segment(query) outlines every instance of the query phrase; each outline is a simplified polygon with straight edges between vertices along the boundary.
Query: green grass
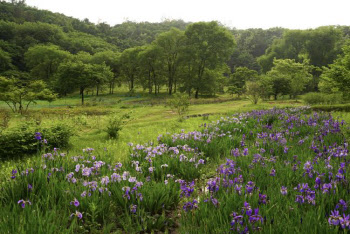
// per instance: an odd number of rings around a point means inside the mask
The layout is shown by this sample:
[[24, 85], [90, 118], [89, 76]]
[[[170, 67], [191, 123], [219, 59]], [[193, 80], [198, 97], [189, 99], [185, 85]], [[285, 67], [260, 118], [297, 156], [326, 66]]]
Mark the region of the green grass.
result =
[[[329, 162], [325, 160], [331, 152], [342, 150], [344, 140], [349, 139], [343, 134], [348, 125], [338, 128], [338, 123], [327, 114], [314, 114], [309, 110], [272, 110], [261, 112], [256, 111], [240, 118], [219, 118], [223, 104], [202, 104], [218, 113], [206, 119], [199, 117], [178, 121], [176, 116], [169, 113], [164, 113], [165, 107], [159, 105], [154, 109], [144, 107], [134, 108], [134, 120], [125, 127], [118, 140], [108, 140], [103, 132], [98, 132], [96, 125], [104, 126], [105, 116], [89, 116], [75, 115], [78, 119], [62, 119], [71, 122], [82, 133], [72, 139], [73, 147], [68, 156], [31, 157], [18, 163], [7, 161], [3, 165], [7, 170], [1, 170], [2, 186], [0, 197], [2, 208], [0, 212], [0, 230], [4, 233], [148, 233], [156, 232], [199, 233], [229, 233], [234, 212], [240, 213], [245, 201], [253, 208], [259, 207], [259, 214], [264, 221], [255, 225], [261, 228], [260, 233], [337, 233], [339, 229], [328, 224], [327, 219], [341, 198], [348, 202], [348, 186], [346, 181], [334, 180], [341, 162], [346, 162], [346, 157], [330, 157]], [[308, 183], [309, 187], [315, 191], [315, 205], [307, 203], [299, 204], [294, 200], [302, 192], [292, 189], [303, 183]], [[112, 182], [112, 173], [124, 174], [126, 170], [144, 185], [134, 189], [132, 193], [126, 194], [127, 187], [131, 188], [136, 184], [127, 180]], [[330, 193], [325, 193], [315, 187], [315, 177], [324, 174], [321, 178], [322, 184], [330, 183], [333, 175], [333, 187]], [[243, 101], [230, 103], [238, 109], [226, 105], [230, 112], [248, 110], [255, 106]], [[241, 175], [243, 180], [234, 184], [242, 186], [242, 194], [237, 193], [233, 185], [225, 187], [224, 179], [233, 181]], [[93, 168], [96, 172], [87, 177], [82, 174], [82, 167], [91, 168], [93, 160], [100, 163], [101, 167]], [[311, 176], [304, 174], [307, 161], [314, 162]], [[324, 145], [327, 150], [325, 157], [318, 158], [311, 145], [324, 152]], [[214, 180], [221, 184], [217, 190], [211, 190], [207, 183]], [[84, 181], [98, 181], [96, 190], [84, 185]], [[27, 204], [24, 209], [16, 202], [21, 199], [30, 200], [32, 205]], [[254, 227], [249, 221], [248, 216], [244, 214], [244, 221], [252, 234]], [[186, 211], [182, 207], [196, 199], [199, 203]], [[77, 211], [82, 212], [83, 220], [68, 217]], [[92, 147], [98, 149], [92, 152], [83, 152], [77, 148]], [[9, 178], [13, 168], [19, 170], [14, 181]], [[168, 145], [159, 145], [156, 141], [159, 131], [164, 135], [160, 142]], [[137, 143], [144, 143], [151, 140], [155, 141], [153, 145], [136, 146]], [[281, 186], [288, 187], [288, 194], [284, 196], [280, 191]], [[260, 201], [259, 194], [267, 194], [266, 203]], [[262, 103], [258, 107], [267, 109], [271, 107], [269, 103]], [[75, 197], [81, 204], [77, 207], [71, 204]], [[248, 192], [249, 181], [253, 181], [254, 189]], [[126, 145], [129, 140], [135, 143], [133, 149]], [[26, 173], [26, 168], [33, 168], [33, 172], [29, 169], [28, 175], [20, 176], [22, 172]], [[77, 183], [68, 181], [71, 172]], [[334, 113], [338, 117], [350, 117], [342, 113]], [[103, 179], [108, 175], [110, 183], [104, 184]], [[349, 164], [345, 164], [347, 178], [349, 174]], [[276, 176], [270, 176], [272, 169], [276, 169]], [[91, 193], [91, 196], [80, 196], [85, 192]], [[224, 173], [224, 168], [229, 169], [233, 173]], [[176, 179], [186, 179], [186, 183], [176, 181]], [[244, 157], [243, 153], [246, 147], [249, 151]], [[206, 126], [198, 127], [203, 123], [212, 123]], [[298, 169], [293, 170], [293, 164], [297, 164]], [[333, 168], [326, 168], [327, 163], [331, 164]], [[123, 162], [120, 170], [117, 162]], [[139, 200], [139, 193], [143, 194], [143, 199]], [[28, 189], [28, 184], [32, 185], [33, 189]], [[200, 105], [194, 107], [201, 111]], [[225, 157], [230, 159], [226, 165]], [[231, 150], [239, 152], [237, 156]], [[203, 158], [204, 164], [199, 163]]]
[[[233, 100], [227, 96], [194, 100], [186, 116], [198, 116], [181, 119], [165, 105], [164, 97], [155, 98], [149, 95], [119, 101], [120, 95], [101, 95], [102, 102], [80, 107], [78, 96], [58, 100], [54, 103], [39, 102], [26, 116], [11, 115], [10, 128], [26, 121], [38, 120], [43, 127], [61, 123], [69, 124], [76, 134], [71, 138], [67, 157], [55, 156], [53, 160], [41, 158], [41, 154], [5, 161], [0, 164], [0, 202], [2, 206], [0, 213], [0, 233], [155, 233], [159, 232], [192, 233], [229, 233], [233, 212], [240, 213], [245, 201], [253, 208], [259, 207], [259, 214], [264, 220], [259, 233], [337, 233], [343, 231], [328, 224], [329, 215], [341, 198], [348, 202], [349, 187], [346, 182], [337, 182], [329, 194], [314, 188], [317, 173], [321, 175], [323, 185], [331, 182], [330, 176], [337, 174], [341, 162], [346, 162], [347, 158], [330, 157], [331, 170], [327, 166], [326, 157], [317, 158], [310, 146], [337, 152], [344, 142], [350, 139], [349, 125], [340, 126], [340, 132], [332, 132], [335, 121], [350, 123], [350, 114], [345, 112], [333, 112], [330, 120], [330, 113], [313, 114], [311, 110], [302, 110], [297, 112], [277, 110], [251, 114], [241, 122], [220, 117], [257, 110], [268, 110], [273, 108], [298, 107], [301, 103], [288, 100], [268, 101], [253, 105], [247, 100]], [[101, 181], [104, 176], [109, 176], [110, 181], [113, 172], [122, 175], [125, 170], [143, 184], [128, 200], [125, 194], [126, 187], [132, 188], [134, 184], [128, 181], [114, 182], [104, 186]], [[121, 129], [118, 139], [109, 139], [105, 130], [110, 116], [114, 114], [122, 115], [130, 112], [131, 120]], [[78, 184], [67, 183], [67, 175], [76, 170], [76, 164], [92, 167], [91, 155], [97, 156], [96, 161], [106, 162], [90, 178], [85, 177], [80, 173], [74, 173]], [[296, 196], [302, 194], [295, 189], [301, 183], [308, 183], [310, 188], [316, 192], [315, 205], [295, 202]], [[224, 178], [234, 180], [241, 174], [243, 178], [241, 196], [233, 187], [223, 188]], [[227, 168], [226, 157], [234, 161], [234, 173], [225, 177], [218, 171], [219, 164]], [[85, 181], [95, 181], [99, 184], [92, 196], [80, 197], [89, 188], [81, 185]], [[218, 192], [208, 192], [208, 181], [217, 177], [221, 183]], [[313, 176], [304, 175], [304, 166], [307, 161], [313, 162]], [[195, 199], [199, 201], [198, 207], [186, 212], [182, 207]], [[278, 141], [269, 138], [261, 139], [257, 134], [282, 134]], [[33, 204], [23, 209], [16, 202], [21, 199], [29, 199]], [[250, 195], [245, 191], [249, 180], [257, 186]], [[194, 180], [193, 190], [188, 197], [182, 193], [185, 186], [189, 187]], [[83, 213], [83, 222], [77, 218], [68, 218], [76, 210]], [[267, 195], [267, 204], [259, 203], [259, 193]], [[15, 181], [10, 179], [11, 172], [15, 167], [19, 172]], [[288, 187], [288, 194], [284, 197], [280, 191], [282, 185]], [[69, 203], [76, 197], [81, 204], [77, 208]], [[129, 143], [144, 145], [142, 149], [130, 148]], [[28, 168], [35, 168], [26, 176], [18, 176]], [[179, 150], [178, 155], [173, 149], [160, 145], [162, 142]], [[116, 162], [123, 162], [122, 170], [115, 169]], [[232, 156], [232, 149], [237, 149], [241, 156]], [[88, 146], [95, 149], [92, 153], [83, 152]], [[244, 148], [249, 148], [248, 156], [242, 156]], [[175, 179], [185, 179], [187, 184], [181, 184]], [[179, 137], [191, 132], [187, 140]], [[346, 168], [346, 179], [350, 171], [348, 162]], [[272, 169], [276, 169], [276, 176], [270, 176]], [[248, 216], [244, 215], [245, 224], [249, 224]], [[138, 191], [143, 195], [143, 201], [138, 198]], [[135, 215], [131, 209], [133, 205], [137, 207]], [[248, 225], [251, 233], [255, 232], [252, 225]], [[205, 165], [199, 164], [199, 159], [204, 159]], [[28, 184], [33, 185], [33, 191], [28, 190]], [[307, 124], [309, 120], [315, 121], [315, 125]], [[136, 163], [143, 173], [136, 170]], [[292, 170], [294, 163], [299, 169]], [[101, 193], [98, 188], [108, 189]], [[159, 143], [156, 138], [163, 135]], [[281, 143], [284, 137], [288, 143]], [[74, 162], [71, 156], [78, 156]], [[212, 199], [217, 199], [217, 207]], [[257, 155], [263, 156], [257, 161]], [[242, 139], [246, 145], [241, 145]], [[183, 154], [187, 159], [181, 159]]]
[[[28, 114], [24, 116], [18, 115], [12, 115], [9, 125], [10, 128], [16, 126], [24, 121], [28, 121], [32, 120], [41, 122], [41, 126], [49, 126], [58, 123], [66, 123], [72, 127], [75, 131], [76, 135], [72, 137], [69, 151], [73, 153], [79, 153], [82, 148], [92, 147], [99, 151], [103, 151], [105, 148], [117, 159], [122, 159], [126, 157], [128, 152], [127, 142], [142, 143], [150, 141], [155, 141], [158, 135], [168, 132], [177, 132], [182, 129], [189, 131], [196, 129], [200, 124], [218, 119], [221, 116], [258, 109], [266, 109], [277, 107], [297, 106], [301, 104], [290, 101], [283, 100], [275, 102], [263, 102], [256, 105], [251, 104], [248, 100], [233, 101], [229, 96], [222, 96], [214, 98], [208, 98], [196, 100], [192, 98], [192, 104], [187, 115], [191, 116], [198, 115], [209, 114], [209, 117], [193, 117], [180, 121], [176, 113], [164, 104], [158, 105], [152, 105], [148, 104], [158, 101], [165, 103], [165, 95], [163, 94], [158, 97], [147, 94], [136, 94], [136, 97], [124, 97], [126, 92], [113, 95], [89, 96], [86, 99], [87, 106], [80, 106], [80, 97], [76, 96], [59, 99], [51, 103], [40, 101], [30, 109]], [[121, 131], [118, 139], [108, 139], [107, 134], [105, 131], [108, 120], [108, 116], [114, 113], [120, 115], [130, 113], [132, 119]], [[92, 105], [92, 99], [98, 100]], [[210, 103], [208, 104], [195, 104], [197, 103]]]

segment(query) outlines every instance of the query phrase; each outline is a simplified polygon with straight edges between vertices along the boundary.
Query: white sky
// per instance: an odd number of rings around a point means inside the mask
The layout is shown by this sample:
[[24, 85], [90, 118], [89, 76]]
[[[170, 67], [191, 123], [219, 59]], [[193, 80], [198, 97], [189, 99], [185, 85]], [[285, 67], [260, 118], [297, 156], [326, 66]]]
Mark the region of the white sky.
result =
[[154, 22], [160, 22], [166, 19], [182, 19], [187, 22], [207, 21], [216, 20], [230, 27], [235, 27], [239, 29], [254, 28], [268, 28], [277, 26], [294, 29], [300, 29], [313, 28], [324, 25], [350, 25], [350, 15], [349, 10], [350, 4], [350, 0], [239, 0], [160, 0], [26, 0], [27, 5], [65, 14], [66, 15], [81, 19], [87, 18], [93, 23], [105, 22], [111, 25], [119, 24], [127, 20], [139, 22], [145, 21]]

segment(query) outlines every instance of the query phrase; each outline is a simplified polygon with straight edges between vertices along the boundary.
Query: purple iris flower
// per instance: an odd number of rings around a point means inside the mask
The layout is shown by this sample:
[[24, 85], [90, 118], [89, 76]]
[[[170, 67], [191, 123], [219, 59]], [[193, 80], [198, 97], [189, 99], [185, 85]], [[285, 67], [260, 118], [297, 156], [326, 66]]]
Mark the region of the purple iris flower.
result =
[[80, 219], [82, 219], [83, 216], [81, 212], [77, 211], [76, 212], [71, 214], [70, 217], [71, 219], [74, 215], [75, 216]]
[[15, 175], [17, 174], [17, 170], [13, 169], [12, 172], [12, 174], [11, 179], [15, 179], [17, 177]]
[[26, 203], [27, 204], [31, 205], [31, 202], [28, 200], [26, 201], [22, 199], [18, 201], [18, 204], [21, 204], [21, 207], [24, 208], [25, 208]]
[[136, 213], [137, 209], [137, 205], [132, 205], [134, 204], [130, 205], [130, 212], [134, 214]]
[[258, 203], [261, 204], [266, 204], [267, 202], [267, 195], [263, 194], [259, 194], [259, 199]]
[[339, 211], [335, 210], [330, 212], [332, 213], [331, 214], [328, 220], [328, 222], [330, 225], [334, 225], [335, 226], [339, 225], [340, 221], [343, 218], [339, 215]]
[[70, 204], [75, 206], [76, 207], [77, 207], [81, 204], [79, 202], [75, 197], [74, 200], [70, 202]]
[[275, 176], [276, 174], [276, 170], [275, 169], [271, 169], [270, 174], [270, 176]]
[[42, 134], [40, 132], [36, 132], [35, 135], [35, 139], [37, 140], [41, 140], [42, 138]]
[[198, 208], [198, 202], [195, 198], [192, 202], [188, 202], [184, 204], [183, 209], [183, 210], [187, 212], [194, 209]]
[[281, 187], [281, 191], [280, 189], [282, 195], [286, 195], [288, 191], [287, 192], [287, 187], [283, 186]]

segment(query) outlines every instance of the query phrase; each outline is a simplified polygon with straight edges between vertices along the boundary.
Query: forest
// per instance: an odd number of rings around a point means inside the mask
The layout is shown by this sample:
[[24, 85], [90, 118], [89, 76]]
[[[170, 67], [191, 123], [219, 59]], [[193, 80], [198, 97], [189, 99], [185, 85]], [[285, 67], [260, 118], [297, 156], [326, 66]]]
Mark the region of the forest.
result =
[[[32, 83], [47, 91], [36, 95], [38, 99], [51, 99], [55, 96], [60, 97], [76, 92], [80, 93], [84, 105], [84, 93], [88, 92], [98, 95], [101, 91], [113, 94], [115, 87], [127, 86], [131, 94], [137, 86], [157, 96], [161, 87], [165, 87], [168, 94], [179, 92], [187, 94], [196, 98], [200, 95], [209, 96], [225, 92], [239, 96], [260, 90], [257, 95], [265, 99], [286, 95], [291, 97], [310, 92], [321, 92], [325, 94], [335, 94], [340, 103], [348, 98], [347, 64], [349, 53], [349, 26], [323, 26], [315, 29], [303, 30], [292, 30], [281, 28], [239, 30], [225, 27], [218, 22], [206, 22], [188, 23], [181, 20], [166, 20], [160, 23], [143, 23], [127, 22], [112, 26], [105, 23], [96, 24], [90, 23], [88, 19], [82, 21], [56, 13], [27, 6], [22, 0], [14, 3], [1, 2], [0, 27], [0, 68], [2, 95], [0, 99], [11, 104], [11, 108], [24, 109], [18, 102], [19, 107], [13, 105], [15, 97], [5, 94], [13, 89], [30, 89]], [[16, 82], [16, 88], [11, 80]]]

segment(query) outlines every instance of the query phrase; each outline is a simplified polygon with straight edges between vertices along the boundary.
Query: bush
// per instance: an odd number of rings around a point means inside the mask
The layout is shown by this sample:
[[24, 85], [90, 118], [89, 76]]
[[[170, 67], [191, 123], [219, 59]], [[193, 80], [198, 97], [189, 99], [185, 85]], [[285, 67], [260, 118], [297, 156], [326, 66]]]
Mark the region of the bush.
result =
[[309, 93], [305, 94], [303, 98], [304, 102], [310, 105], [312, 105], [319, 104], [324, 102], [324, 95], [320, 93]]
[[167, 102], [167, 104], [172, 110], [177, 112], [180, 117], [182, 117], [186, 112], [187, 114], [190, 104], [190, 102], [188, 96], [179, 94], [178, 93], [173, 95], [175, 96]]
[[314, 93], [309, 93], [305, 94], [303, 98], [304, 102], [310, 105], [323, 104], [330, 104], [330, 105], [334, 104], [338, 104], [343, 102], [342, 94], [337, 93], [333, 94], [328, 94], [320, 93], [312, 92]]
[[337, 105], [316, 105], [312, 107], [312, 110], [315, 111], [324, 111], [328, 112], [335, 111], [339, 111], [350, 112], [350, 104], [339, 104]]
[[35, 138], [35, 133], [40, 132], [42, 136], [42, 139], [46, 139], [48, 143], [46, 147], [52, 148], [57, 147], [68, 147], [69, 143], [69, 139], [73, 134], [73, 132], [69, 126], [60, 123], [51, 127], [47, 128], [41, 128], [37, 126], [31, 122], [27, 122], [17, 127], [8, 129], [0, 134], [0, 158], [3, 159], [15, 157], [19, 157], [36, 153], [43, 143]]
[[257, 104], [260, 99], [261, 98], [263, 89], [260, 83], [258, 82], [248, 82], [246, 83], [247, 89], [246, 94], [248, 98], [252, 103], [253, 104]]
[[119, 133], [127, 122], [128, 119], [130, 119], [130, 114], [125, 114], [121, 116], [117, 115], [113, 115], [109, 118], [108, 123], [106, 130], [105, 130], [110, 138], [118, 138], [119, 134]]
[[65, 148], [69, 147], [69, 140], [72, 135], [74, 135], [74, 133], [70, 126], [69, 126], [65, 124], [58, 124], [51, 127], [52, 128], [47, 128], [42, 130], [43, 137], [48, 141], [48, 145], [52, 147]]
[[339, 104], [344, 102], [343, 97], [343, 95], [339, 93], [335, 93], [333, 94], [329, 94], [325, 95], [324, 100], [325, 98], [325, 104], [329, 104], [330, 105], [335, 104]]

